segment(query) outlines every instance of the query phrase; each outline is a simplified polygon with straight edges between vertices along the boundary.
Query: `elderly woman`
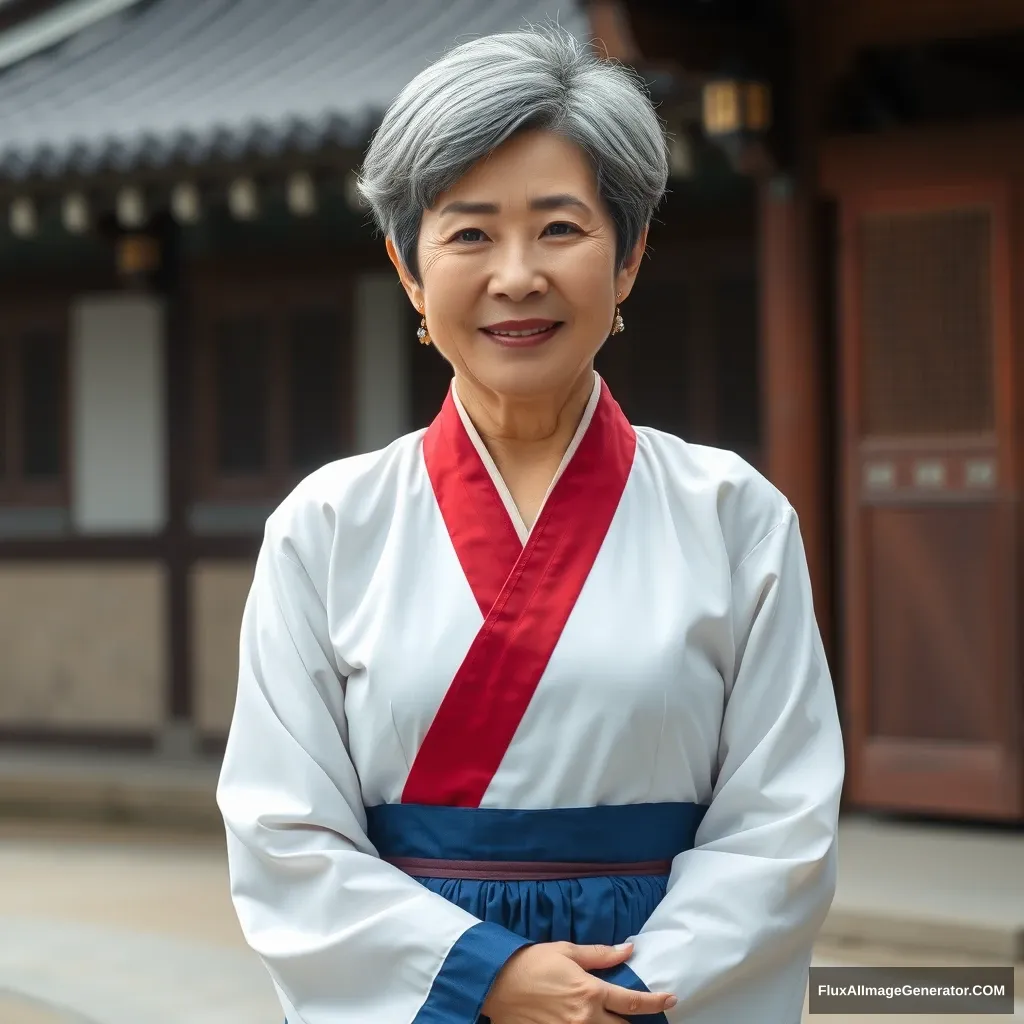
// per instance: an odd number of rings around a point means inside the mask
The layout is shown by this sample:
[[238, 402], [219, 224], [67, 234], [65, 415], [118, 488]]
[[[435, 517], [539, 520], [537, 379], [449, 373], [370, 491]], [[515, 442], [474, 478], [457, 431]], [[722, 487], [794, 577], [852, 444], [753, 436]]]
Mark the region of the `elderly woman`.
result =
[[629, 423], [593, 367], [596, 352], [623, 328], [625, 303], [641, 265], [648, 225], [667, 181], [665, 138], [648, 98], [632, 76], [556, 29], [485, 37], [458, 47], [416, 77], [389, 109], [366, 157], [362, 183], [408, 297], [423, 317], [419, 341], [433, 344], [453, 369], [453, 385], [433, 425], [374, 453], [340, 460], [307, 477], [269, 519], [242, 627], [239, 691], [218, 797], [227, 824], [233, 897], [245, 936], [266, 964], [291, 1024], [474, 1024], [558, 1024], [645, 1020], [693, 1024], [796, 1023], [801, 1015], [812, 942], [833, 896], [837, 818], [843, 763], [835, 700], [817, 629], [797, 518], [784, 497], [739, 458]]

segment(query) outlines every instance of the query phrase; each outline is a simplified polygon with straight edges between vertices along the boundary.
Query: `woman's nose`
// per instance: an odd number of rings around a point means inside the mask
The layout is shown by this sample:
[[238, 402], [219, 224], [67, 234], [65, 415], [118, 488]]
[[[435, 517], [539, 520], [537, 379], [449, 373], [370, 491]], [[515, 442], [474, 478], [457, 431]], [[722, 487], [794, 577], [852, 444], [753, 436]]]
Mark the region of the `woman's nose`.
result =
[[496, 253], [489, 281], [489, 294], [493, 297], [503, 297], [517, 302], [522, 301], [532, 295], [543, 294], [548, 290], [547, 277], [542, 268], [532, 256], [527, 247], [509, 246], [502, 252]]

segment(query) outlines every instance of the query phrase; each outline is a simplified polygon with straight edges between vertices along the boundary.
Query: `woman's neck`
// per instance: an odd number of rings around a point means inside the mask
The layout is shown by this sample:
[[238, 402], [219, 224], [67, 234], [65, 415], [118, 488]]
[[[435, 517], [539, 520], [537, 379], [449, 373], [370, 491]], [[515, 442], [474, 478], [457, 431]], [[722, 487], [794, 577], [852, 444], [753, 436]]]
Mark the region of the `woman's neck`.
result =
[[461, 403], [499, 469], [503, 460], [513, 463], [534, 463], [556, 457], [560, 461], [575, 434], [593, 391], [594, 383], [593, 371], [589, 369], [563, 391], [533, 399], [509, 398], [481, 388], [471, 380], [457, 374], [455, 385]]
[[527, 525], [531, 525], [541, 502], [578, 428], [593, 392], [594, 376], [589, 368], [561, 392], [529, 400], [511, 399], [481, 388], [472, 381], [457, 374], [455, 384], [459, 399], [507, 486]]

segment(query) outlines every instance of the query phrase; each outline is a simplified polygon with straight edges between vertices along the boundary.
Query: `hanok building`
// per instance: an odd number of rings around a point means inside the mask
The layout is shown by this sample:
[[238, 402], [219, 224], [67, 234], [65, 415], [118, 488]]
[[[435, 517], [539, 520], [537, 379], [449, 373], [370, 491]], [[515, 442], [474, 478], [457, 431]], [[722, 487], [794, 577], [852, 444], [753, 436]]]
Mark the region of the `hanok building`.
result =
[[627, 332], [606, 346], [599, 367], [632, 420], [741, 452], [787, 492], [800, 514], [823, 627], [845, 713], [852, 805], [1015, 820], [1024, 818], [1023, 705], [1019, 666], [1018, 441], [1015, 281], [1024, 247], [1020, 195], [1024, 11], [1015, 0], [646, 0], [194, 0], [77, 0], [71, 4], [8, 0], [0, 6], [0, 209], [0, 409], [0, 734], [20, 743], [97, 743], [171, 750], [218, 748], [234, 697], [238, 621], [266, 513], [311, 466], [380, 445], [432, 418], [449, 380], [442, 360], [415, 344], [415, 319], [353, 193], [351, 175], [380, 113], [405, 82], [455, 40], [553, 17], [645, 75], [673, 135], [671, 192], [651, 232], [651, 255], [624, 310]]
[[[672, 82], [664, 109], [687, 130], [698, 91], [704, 126], [755, 185], [747, 248], [757, 268], [760, 419], [755, 447], [759, 467], [791, 497], [801, 517], [819, 610], [844, 708], [850, 806], [1018, 821], [1024, 819], [1024, 685], [1021, 673], [1022, 561], [1020, 496], [1024, 451], [1021, 343], [1024, 266], [1024, 6], [1016, 0], [685, 0], [674, 3], [600, 1], [590, 7], [611, 52]], [[720, 377], [716, 399], [733, 384]]]
[[554, 19], [585, 36], [587, 19], [574, 3], [533, 0], [77, 0], [62, 4], [7, 0], [0, 4], [0, 562], [0, 734], [12, 743], [97, 745], [183, 752], [221, 744], [233, 709], [240, 615], [266, 515], [305, 473], [330, 459], [380, 447], [432, 417], [448, 386], [443, 360], [417, 343], [415, 316], [352, 188], [354, 170], [385, 107], [413, 75], [458, 39]]

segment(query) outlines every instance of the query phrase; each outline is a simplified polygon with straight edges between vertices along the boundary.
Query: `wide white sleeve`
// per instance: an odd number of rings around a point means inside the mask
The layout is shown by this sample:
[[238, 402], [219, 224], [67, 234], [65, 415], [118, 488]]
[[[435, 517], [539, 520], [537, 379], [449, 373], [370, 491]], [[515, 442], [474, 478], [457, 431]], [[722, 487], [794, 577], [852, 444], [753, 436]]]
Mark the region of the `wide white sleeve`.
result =
[[324, 603], [293, 551], [273, 539], [268, 529], [243, 617], [237, 702], [218, 788], [218, 803], [226, 823], [231, 892], [243, 934], [268, 968], [290, 1024], [399, 1024], [475, 1024], [487, 991], [507, 958], [526, 941], [498, 926], [481, 922], [380, 859], [368, 838], [359, 780], [348, 751], [343, 678], [330, 642]]
[[664, 1018], [671, 1024], [733, 1024], [755, 1020], [767, 1024], [799, 1024], [813, 944], [834, 896], [839, 801], [844, 773], [843, 747], [834, 691], [814, 615], [808, 569], [795, 513], [789, 508], [783, 521], [750, 552], [733, 574], [735, 665], [721, 729], [718, 773], [711, 802], [692, 849], [675, 857], [666, 896], [636, 938], [633, 958], [608, 979], [628, 987], [673, 993], [680, 1001]]

